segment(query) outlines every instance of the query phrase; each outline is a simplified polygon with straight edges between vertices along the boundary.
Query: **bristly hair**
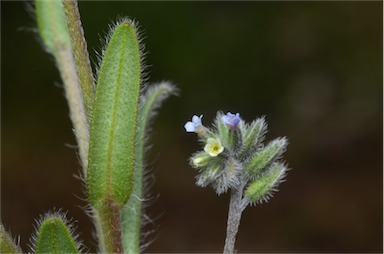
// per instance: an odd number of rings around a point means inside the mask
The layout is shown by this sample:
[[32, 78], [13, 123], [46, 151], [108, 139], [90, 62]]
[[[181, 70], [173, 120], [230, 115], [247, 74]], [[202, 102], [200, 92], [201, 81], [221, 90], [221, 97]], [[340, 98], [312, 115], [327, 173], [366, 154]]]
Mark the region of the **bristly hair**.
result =
[[262, 197], [258, 200], [248, 203], [252, 206], [258, 205], [261, 204], [266, 203], [270, 200], [269, 199], [273, 197], [275, 193], [279, 191], [278, 187], [279, 187], [280, 184], [286, 181], [285, 176], [286, 178], [287, 172], [291, 170], [287, 165], [285, 162], [275, 162], [282, 165], [283, 169], [282, 171], [276, 180], [273, 183], [271, 187], [267, 193]]
[[78, 249], [80, 253], [87, 252], [86, 247], [83, 243], [79, 238], [79, 234], [77, 231], [77, 227], [75, 224], [76, 221], [67, 218], [67, 212], [62, 212], [64, 211], [60, 208], [58, 211], [54, 208], [53, 210], [46, 213], [40, 216], [40, 218], [35, 220], [34, 231], [34, 232], [31, 237], [28, 246], [30, 248], [30, 252], [28, 253], [35, 253], [39, 229], [44, 221], [51, 218], [58, 218], [63, 221], [74, 241], [77, 249]]
[[30, 32], [34, 35], [35, 38], [41, 46], [42, 49], [47, 53], [52, 56], [52, 52], [46, 46], [43, 40], [39, 34], [39, 30], [37, 26], [37, 22], [35, 5], [35, 1], [25, 1], [24, 3], [24, 7], [26, 11], [30, 17], [33, 22], [33, 24], [29, 27], [22, 27], [18, 30]]
[[143, 41], [146, 38], [143, 34], [142, 30], [137, 21], [134, 20], [127, 17], [117, 17], [116, 21], [113, 22], [108, 25], [108, 32], [104, 36], [100, 36], [101, 52], [95, 51], [96, 56], [97, 60], [96, 67], [96, 83], [98, 75], [99, 77], [99, 72], [101, 67], [105, 52], [108, 46], [110, 40], [115, 30], [121, 23], [126, 22], [130, 24], [135, 30], [138, 42], [140, 54], [140, 82], [141, 90], [146, 86], [148, 79], [147, 65], [145, 63], [146, 58], [145, 45]]
[[[150, 134], [152, 130], [150, 127], [154, 119], [157, 114], [157, 111], [165, 100], [170, 96], [179, 94], [179, 90], [171, 82], [167, 81], [163, 81], [158, 83], [153, 84], [143, 89], [142, 90], [139, 101], [139, 111], [143, 106], [145, 101], [153, 92], [157, 91], [161, 91], [154, 102], [149, 110], [149, 114], [148, 115], [145, 123], [144, 130], [143, 151], [143, 155], [150, 150], [149, 140]], [[145, 117], [138, 114], [138, 117]], [[146, 168], [146, 165], [143, 165], [143, 168]], [[140, 122], [140, 120], [137, 121]]]
[[179, 95], [179, 91], [175, 85], [172, 82], [168, 81], [162, 81], [152, 84], [149, 86], [142, 87], [140, 92], [139, 107], [139, 111], [141, 107], [142, 108], [146, 100], [152, 93], [156, 91], [160, 91], [159, 95], [151, 106], [150, 112], [146, 123], [146, 132], [152, 130], [147, 128], [149, 127], [157, 113], [157, 111], [161, 106], [162, 104], [169, 96], [174, 95], [178, 96]]
[[[12, 237], [10, 230], [7, 231], [1, 221], [0, 223], [0, 240], [7, 242], [12, 242], [15, 248], [14, 250], [19, 253], [23, 253], [23, 252], [20, 246], [20, 235], [16, 236], [17, 237]], [[2, 241], [1, 244], [3, 243]]]
[[[81, 197], [75, 194], [75, 197], [79, 199], [84, 204], [82, 205], [78, 205], [76, 206], [83, 210], [86, 215], [92, 220], [94, 226], [95, 225], [96, 225], [95, 217], [96, 218], [95, 212], [96, 212], [89, 202], [88, 198], [87, 183], [87, 176], [83, 174], [87, 172], [82, 169], [78, 169], [78, 173], [76, 174], [72, 174], [75, 179], [80, 181], [82, 186], [83, 186], [82, 191], [83, 197]], [[90, 243], [95, 246], [99, 247], [98, 244], [99, 238], [95, 229], [93, 229], [92, 232], [92, 239], [94, 242]]]
[[159, 91], [159, 94], [156, 99], [151, 106], [146, 120], [144, 128], [143, 153], [142, 178], [143, 176], [142, 185], [142, 201], [141, 229], [148, 225], [154, 226], [154, 229], [144, 232], [142, 231], [140, 235], [140, 252], [144, 252], [149, 245], [154, 241], [154, 239], [150, 240], [149, 237], [151, 237], [156, 230], [155, 222], [156, 218], [151, 218], [145, 213], [145, 209], [153, 203], [156, 199], [156, 197], [153, 197], [150, 192], [151, 187], [154, 183], [154, 176], [151, 169], [145, 162], [145, 154], [148, 153], [151, 147], [149, 143], [150, 134], [152, 130], [151, 126], [157, 114], [157, 111], [165, 100], [172, 95], [178, 95], [179, 91], [174, 84], [168, 81], [162, 81], [142, 88], [140, 97], [139, 106], [139, 111], [143, 106], [145, 102], [151, 95], [157, 91]]

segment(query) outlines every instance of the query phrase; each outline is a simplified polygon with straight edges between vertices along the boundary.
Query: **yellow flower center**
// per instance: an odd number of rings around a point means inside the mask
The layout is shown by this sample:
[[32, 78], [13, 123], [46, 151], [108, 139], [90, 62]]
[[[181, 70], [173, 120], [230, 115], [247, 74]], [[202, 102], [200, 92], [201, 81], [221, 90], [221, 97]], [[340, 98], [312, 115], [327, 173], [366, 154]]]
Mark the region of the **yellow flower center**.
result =
[[221, 146], [218, 144], [214, 144], [212, 148], [212, 149], [214, 152], [218, 152], [219, 151]]

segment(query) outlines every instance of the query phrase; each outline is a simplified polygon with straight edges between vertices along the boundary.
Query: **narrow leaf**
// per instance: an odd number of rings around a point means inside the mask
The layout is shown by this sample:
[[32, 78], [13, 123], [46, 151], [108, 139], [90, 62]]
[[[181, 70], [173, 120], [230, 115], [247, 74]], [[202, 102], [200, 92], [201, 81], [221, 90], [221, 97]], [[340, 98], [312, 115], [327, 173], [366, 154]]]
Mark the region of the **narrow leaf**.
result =
[[35, 3], [36, 16], [38, 28], [39, 33], [48, 50], [52, 53], [55, 54], [58, 49], [58, 47], [63, 46], [70, 47], [70, 43], [71, 44], [67, 26], [66, 21], [65, 15], [62, 2], [59, 0], [37, 0]]
[[141, 98], [136, 139], [135, 162], [135, 167], [132, 194], [127, 204], [124, 208], [122, 214], [122, 225], [124, 249], [125, 253], [140, 253], [140, 240], [142, 221], [141, 223], [142, 213], [142, 200], [146, 198], [144, 196], [143, 183], [144, 161], [145, 143], [147, 139], [145, 134], [148, 134], [149, 125], [151, 120], [155, 114], [156, 109], [160, 107], [161, 103], [169, 96], [176, 93], [176, 88], [167, 82], [162, 82], [148, 89], [146, 93]]
[[70, 112], [70, 116], [72, 121], [79, 149], [80, 157], [84, 171], [87, 167], [88, 152], [89, 146], [89, 134], [88, 121], [86, 115], [86, 110], [83, 101], [83, 96], [80, 85], [76, 66], [72, 50], [71, 43], [66, 21], [63, 5], [61, 0], [37, 0], [35, 3], [35, 7], [36, 19], [39, 33], [49, 53], [51, 53], [54, 57], [63, 82]]
[[94, 80], [88, 54], [87, 45], [84, 35], [84, 31], [81, 24], [80, 15], [78, 8], [77, 1], [75, 0], [64, 0], [62, 1], [66, 17], [67, 24], [70, 37], [72, 44], [73, 51], [76, 62], [77, 69], [81, 87], [87, 114], [89, 120], [93, 112], [92, 111], [94, 95]]
[[99, 208], [108, 200], [112, 200], [122, 207], [129, 199], [132, 188], [133, 173], [135, 165], [135, 148], [137, 117], [141, 74], [140, 53], [139, 44], [135, 28], [129, 20], [123, 20], [114, 30], [105, 51], [99, 72], [92, 118], [91, 123], [89, 156], [88, 177], [88, 187], [89, 201], [95, 208]]

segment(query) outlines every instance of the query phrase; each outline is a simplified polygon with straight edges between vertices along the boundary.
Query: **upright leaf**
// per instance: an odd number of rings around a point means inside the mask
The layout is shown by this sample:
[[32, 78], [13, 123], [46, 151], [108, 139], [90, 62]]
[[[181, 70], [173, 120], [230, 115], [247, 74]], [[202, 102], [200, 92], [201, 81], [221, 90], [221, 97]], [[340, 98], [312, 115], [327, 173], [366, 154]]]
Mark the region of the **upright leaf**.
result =
[[129, 20], [123, 20], [115, 29], [106, 48], [99, 72], [92, 118], [91, 121], [88, 178], [88, 191], [90, 203], [96, 208], [101, 208], [107, 200], [111, 200], [121, 207], [128, 201], [132, 188], [132, 180], [135, 163], [135, 141], [141, 74], [140, 53], [139, 44], [135, 28]]
[[94, 80], [88, 54], [87, 45], [84, 35], [84, 31], [81, 25], [80, 15], [77, 4], [77, 0], [64, 0], [62, 1], [66, 17], [67, 24], [68, 28], [68, 32], [71, 39], [74, 57], [76, 61], [76, 65], [83, 96], [87, 115], [89, 120], [92, 114], [93, 101], [94, 97]]
[[62, 0], [37, 0], [35, 3], [35, 10], [38, 29], [40, 36], [48, 52], [52, 54], [54, 57], [64, 85], [65, 92], [69, 107], [70, 114], [79, 148], [80, 157], [84, 171], [87, 167], [88, 152], [89, 146], [89, 131], [88, 120], [86, 116], [86, 110], [83, 99], [83, 95], [79, 81], [76, 63], [74, 59], [72, 47], [64, 11]]
[[145, 199], [145, 194], [143, 194], [143, 181], [145, 141], [147, 140], [146, 135], [148, 135], [149, 124], [156, 112], [156, 110], [166, 98], [172, 94], [176, 94], [176, 88], [167, 82], [163, 82], [151, 86], [141, 98], [137, 129], [135, 159], [135, 168], [132, 194], [122, 213], [122, 228], [124, 249], [125, 253], [140, 253], [140, 240], [142, 221], [142, 200]]
[[53, 54], [56, 54], [60, 47], [70, 47], [71, 43], [67, 26], [66, 21], [63, 5], [60, 0], [37, 0], [35, 3], [36, 16], [38, 29], [40, 36], [48, 50]]

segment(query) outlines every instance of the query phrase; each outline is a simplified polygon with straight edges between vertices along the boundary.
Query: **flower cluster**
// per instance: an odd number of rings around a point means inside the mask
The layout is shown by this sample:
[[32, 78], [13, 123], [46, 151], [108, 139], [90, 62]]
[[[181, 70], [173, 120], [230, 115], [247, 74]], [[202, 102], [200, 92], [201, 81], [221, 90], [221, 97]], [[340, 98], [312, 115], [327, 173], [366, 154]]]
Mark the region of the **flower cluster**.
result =
[[208, 128], [203, 125], [201, 120], [203, 116], [193, 116], [191, 121], [187, 122], [184, 126], [187, 132], [196, 132], [204, 145], [203, 150], [193, 154], [190, 160], [192, 166], [198, 170], [198, 174], [196, 178], [196, 185], [203, 187], [210, 185], [214, 188], [217, 194], [221, 194], [230, 189], [239, 190], [244, 193], [244, 197], [247, 202], [253, 204], [259, 203], [268, 199], [273, 193], [285, 175], [287, 167], [280, 159], [288, 143], [286, 137], [278, 138], [265, 145], [262, 144], [267, 130], [267, 125], [264, 118], [259, 118], [248, 124], [241, 119], [239, 113], [233, 114], [229, 111], [226, 115], [219, 111], [214, 122], [214, 128]]

